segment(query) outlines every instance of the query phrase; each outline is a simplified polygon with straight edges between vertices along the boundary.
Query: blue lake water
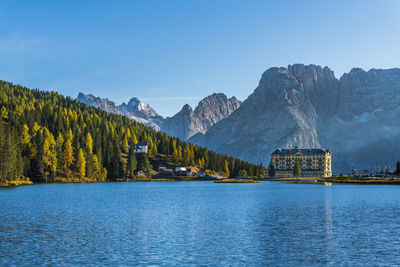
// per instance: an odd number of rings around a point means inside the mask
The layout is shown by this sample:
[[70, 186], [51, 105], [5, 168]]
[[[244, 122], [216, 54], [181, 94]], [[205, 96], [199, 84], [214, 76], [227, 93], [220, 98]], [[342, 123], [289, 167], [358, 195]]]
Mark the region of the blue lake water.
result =
[[275, 266], [344, 265], [391, 265], [400, 264], [400, 186], [335, 185], [331, 186], [291, 184], [274, 182], [263, 182], [259, 184], [215, 184], [210, 182], [136, 182], [128, 183], [73, 184], [36, 185], [0, 190], [0, 266], [70, 265], [151, 265], [174, 266], [209, 265], [218, 266], [231, 265], [244, 266], [271, 265]]

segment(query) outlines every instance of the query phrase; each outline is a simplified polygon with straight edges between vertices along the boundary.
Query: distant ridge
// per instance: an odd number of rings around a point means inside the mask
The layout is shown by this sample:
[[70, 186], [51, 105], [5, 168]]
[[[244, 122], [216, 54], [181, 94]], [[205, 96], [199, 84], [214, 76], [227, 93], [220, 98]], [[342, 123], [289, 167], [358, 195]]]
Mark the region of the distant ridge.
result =
[[105, 98], [96, 97], [90, 94], [79, 93], [76, 99], [78, 101], [94, 107], [99, 108], [111, 113], [117, 114], [121, 114], [135, 121], [140, 122], [157, 130], [159, 130], [161, 126], [165, 119], [157, 113], [151, 106], [143, 102], [135, 97], [131, 98], [127, 105], [124, 103], [118, 106], [114, 102], [109, 100]]

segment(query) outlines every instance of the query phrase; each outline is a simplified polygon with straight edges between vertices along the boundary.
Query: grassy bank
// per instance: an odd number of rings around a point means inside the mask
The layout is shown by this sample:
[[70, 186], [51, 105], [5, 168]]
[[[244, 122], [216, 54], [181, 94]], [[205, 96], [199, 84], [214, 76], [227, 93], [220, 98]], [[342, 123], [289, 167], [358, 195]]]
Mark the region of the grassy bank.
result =
[[11, 181], [7, 181], [4, 183], [0, 183], [0, 187], [12, 187], [24, 185], [30, 185], [34, 183], [28, 180], [13, 180]]
[[391, 185], [400, 185], [400, 180], [398, 179], [391, 179], [387, 178], [383, 179], [375, 179], [365, 178], [367, 179], [358, 178], [350, 179], [352, 178], [339, 179], [341, 178], [337, 178], [333, 179], [321, 179], [321, 181], [326, 182], [324, 181], [340, 184], [367, 184], [386, 185], [384, 184]]
[[331, 183], [340, 184], [370, 184], [383, 185], [387, 184], [388, 185], [400, 185], [400, 179], [383, 178], [375, 179], [368, 177], [362, 178], [364, 177], [353, 178], [346, 176], [342, 177], [327, 178], [315, 177], [295, 177], [273, 178], [269, 178], [265, 180], [272, 181], [283, 181], [295, 183], [314, 183], [323, 184], [327, 182]]
[[221, 179], [219, 180], [215, 180], [214, 183], [259, 183], [259, 181], [258, 180], [244, 179]]

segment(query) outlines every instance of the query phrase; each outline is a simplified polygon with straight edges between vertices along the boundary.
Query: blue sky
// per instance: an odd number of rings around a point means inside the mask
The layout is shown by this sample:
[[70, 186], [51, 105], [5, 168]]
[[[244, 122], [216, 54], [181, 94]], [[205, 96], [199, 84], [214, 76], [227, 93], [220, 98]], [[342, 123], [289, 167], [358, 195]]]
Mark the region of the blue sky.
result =
[[256, 87], [263, 71], [273, 66], [286, 66], [293, 63], [316, 64], [329, 67], [334, 70], [337, 77], [355, 67], [366, 69], [400, 67], [400, 1], [336, 1], [243, 1], [201, 0], [169, 1], [165, 0], [121, 1], [22, 1], [0, 0], [0, 79], [44, 90], [53, 90], [75, 98], [80, 91], [111, 99], [119, 104], [136, 96], [153, 106], [161, 115], [170, 116], [179, 111], [186, 102], [193, 107], [204, 97], [214, 92], [221, 92], [244, 100]]

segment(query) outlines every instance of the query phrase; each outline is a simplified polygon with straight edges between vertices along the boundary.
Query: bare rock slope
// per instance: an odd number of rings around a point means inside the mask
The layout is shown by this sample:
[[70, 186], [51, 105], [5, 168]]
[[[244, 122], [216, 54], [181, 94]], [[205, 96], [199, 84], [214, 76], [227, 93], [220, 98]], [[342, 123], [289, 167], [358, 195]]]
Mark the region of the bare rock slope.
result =
[[168, 133], [170, 135], [178, 137], [185, 140], [199, 133], [205, 134], [209, 128], [216, 123], [227, 117], [236, 110], [240, 106], [240, 102], [235, 97], [229, 98], [225, 95], [221, 93], [215, 93], [200, 101], [194, 111], [189, 105], [185, 105], [180, 112], [169, 118], [167, 118], [161, 127], [161, 131]]
[[333, 151], [333, 163], [334, 171], [346, 171], [354, 167], [362, 169], [367, 168], [371, 171], [375, 168], [380, 168], [397, 160], [400, 156], [400, 151], [397, 144], [400, 136], [400, 69], [377, 70], [373, 69], [367, 72], [360, 69], [354, 69], [344, 75], [338, 80], [329, 68], [312, 65], [295, 64], [279, 68], [270, 68], [263, 74], [258, 86], [239, 108], [228, 117], [216, 123], [203, 134], [197, 134], [188, 140], [211, 149], [233, 155], [248, 161], [269, 163], [271, 152], [277, 148], [291, 148], [296, 146], [311, 148], [327, 147]]

